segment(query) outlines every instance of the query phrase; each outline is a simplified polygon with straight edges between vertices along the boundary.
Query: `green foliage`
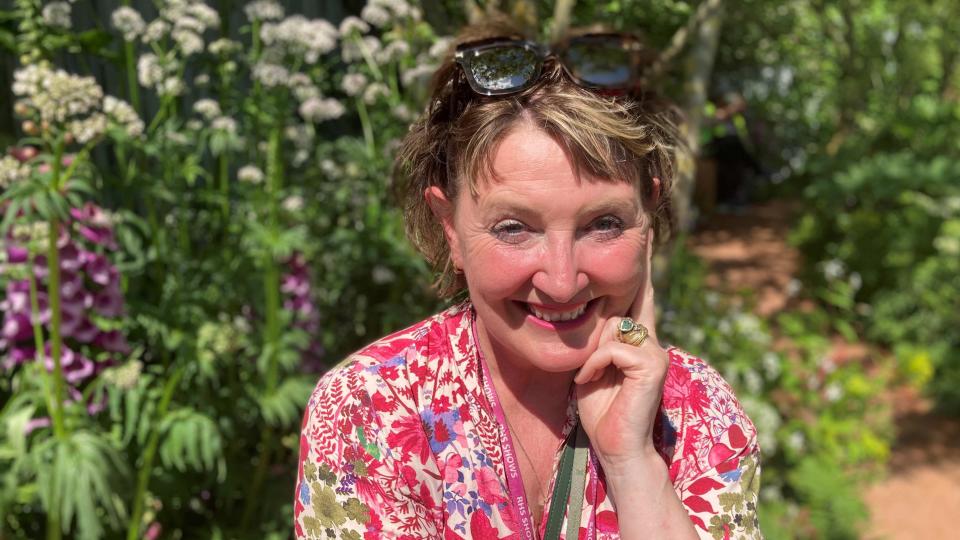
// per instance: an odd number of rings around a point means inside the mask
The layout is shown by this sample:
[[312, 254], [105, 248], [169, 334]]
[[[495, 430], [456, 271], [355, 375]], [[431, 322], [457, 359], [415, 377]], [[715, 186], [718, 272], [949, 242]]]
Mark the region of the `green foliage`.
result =
[[118, 528], [125, 515], [124, 503], [118, 496], [118, 482], [127, 471], [126, 464], [118, 451], [102, 435], [84, 430], [73, 431], [66, 440], [54, 438], [43, 441], [29, 454], [31, 459], [30, 467], [36, 475], [40, 498], [46, 508], [55, 510], [60, 514], [61, 524], [64, 534], [70, 531], [72, 521], [76, 520], [77, 536], [83, 540], [103, 537], [105, 523], [112, 528]]
[[[902, 356], [901, 362], [910, 379], [931, 381], [929, 389], [944, 409], [960, 411], [960, 396], [952, 382], [957, 380], [960, 344], [955, 331], [960, 320], [960, 165], [945, 156], [925, 159], [907, 151], [893, 154], [881, 154], [858, 162], [810, 184], [805, 192], [808, 208], [792, 237], [809, 261], [829, 260], [810, 265], [805, 282], [842, 316], [856, 325], [856, 331], [893, 348]], [[934, 373], [927, 375], [909, 374], [924, 369], [922, 358], [928, 358]]]
[[212, 471], [219, 460], [222, 471], [224, 465], [222, 461], [222, 439], [216, 422], [208, 416], [188, 407], [182, 407], [167, 413], [157, 428], [161, 434], [162, 440], [159, 450], [162, 466], [183, 472], [188, 470], [203, 471]]
[[[711, 362], [733, 386], [740, 402], [757, 427], [763, 457], [763, 476], [759, 513], [766, 538], [850, 537], [859, 527], [865, 515], [855, 486], [882, 467], [889, 455], [892, 432], [889, 411], [878, 398], [893, 375], [881, 362], [836, 364], [827, 354], [833, 317], [820, 308], [807, 313], [787, 312], [776, 318], [776, 331], [792, 346], [774, 345], [772, 325], [747, 311], [744, 299], [725, 300], [705, 287], [706, 269], [703, 263], [683, 247], [682, 238], [670, 257], [658, 298], [663, 308], [659, 318], [659, 329], [666, 342], [674, 342]], [[842, 491], [833, 488], [839, 481], [845, 485]]]
[[796, 490], [800, 499], [809, 509], [809, 518], [812, 524], [823, 537], [835, 539], [851, 539], [861, 538], [856, 524], [863, 522], [867, 515], [866, 509], [848, 475], [832, 461], [811, 457], [802, 459], [796, 468], [789, 472], [789, 480]]

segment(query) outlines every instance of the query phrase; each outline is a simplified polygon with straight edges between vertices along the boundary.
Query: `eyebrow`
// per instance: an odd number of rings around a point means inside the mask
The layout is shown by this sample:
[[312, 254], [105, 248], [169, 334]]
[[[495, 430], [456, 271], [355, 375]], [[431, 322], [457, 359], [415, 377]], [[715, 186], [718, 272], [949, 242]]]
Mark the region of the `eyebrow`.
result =
[[[639, 199], [632, 199], [628, 201], [621, 199], [609, 199], [586, 205], [581, 211], [581, 215], [594, 215], [606, 213], [612, 213], [625, 212], [634, 213], [639, 210]], [[506, 200], [496, 200], [486, 208], [484, 213], [531, 215], [536, 213], [531, 208], [515, 202]]]

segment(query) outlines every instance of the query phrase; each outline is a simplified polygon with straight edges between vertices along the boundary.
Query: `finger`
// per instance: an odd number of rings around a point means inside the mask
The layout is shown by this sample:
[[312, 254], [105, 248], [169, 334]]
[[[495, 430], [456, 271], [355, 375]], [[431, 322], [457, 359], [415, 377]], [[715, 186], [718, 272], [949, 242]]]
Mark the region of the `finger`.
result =
[[658, 352], [662, 350], [649, 339], [638, 347], [614, 341], [604, 343], [588, 358], [577, 374], [574, 380], [578, 384], [582, 384], [595, 381], [605, 375], [608, 367], [613, 366], [628, 376], [641, 378], [646, 374], [657, 377], [665, 370], [665, 363]]
[[631, 317], [637, 322], [645, 326], [653, 340], [657, 341], [655, 314], [655, 309], [654, 292], [652, 279], [653, 239], [654, 236], [652, 227], [647, 229], [646, 246], [644, 260], [643, 283], [639, 289], [637, 296], [629, 311]]

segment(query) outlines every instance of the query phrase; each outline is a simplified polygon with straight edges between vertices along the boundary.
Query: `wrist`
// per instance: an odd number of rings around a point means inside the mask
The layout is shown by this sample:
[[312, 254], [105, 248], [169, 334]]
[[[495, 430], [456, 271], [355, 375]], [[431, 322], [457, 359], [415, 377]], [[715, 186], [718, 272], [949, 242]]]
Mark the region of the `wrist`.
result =
[[639, 479], [653, 479], [660, 480], [664, 478], [669, 479], [666, 463], [654, 447], [651, 445], [634, 455], [613, 457], [599, 457], [598, 459], [606, 477], [608, 484], [622, 481], [635, 483]]

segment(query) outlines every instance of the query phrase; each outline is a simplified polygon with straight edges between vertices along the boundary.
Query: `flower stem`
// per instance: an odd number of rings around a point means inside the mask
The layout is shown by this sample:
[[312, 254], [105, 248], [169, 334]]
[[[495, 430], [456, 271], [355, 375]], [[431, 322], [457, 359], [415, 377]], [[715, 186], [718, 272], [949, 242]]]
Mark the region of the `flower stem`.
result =
[[[127, 540], [137, 540], [141, 538], [140, 529], [143, 518], [145, 500], [151, 474], [153, 470], [153, 463], [160, 440], [160, 429], [153, 429], [146, 444], [138, 472], [137, 482], [127, 535]], [[167, 412], [174, 393], [184, 372], [184, 367], [180, 366], [166, 382], [161, 399], [158, 405], [156, 418], [158, 422], [163, 419]]]
[[375, 153], [375, 143], [372, 126], [368, 114], [365, 103], [361, 96], [357, 96], [355, 100], [357, 105], [357, 109], [360, 119], [368, 154], [372, 158]]
[[[264, 280], [266, 312], [266, 326], [265, 343], [269, 347], [266, 374], [266, 384], [268, 394], [275, 389], [277, 381], [277, 360], [280, 337], [280, 290], [279, 270], [273, 252], [268, 250], [266, 255]], [[267, 174], [267, 190], [269, 210], [269, 225], [271, 236], [275, 238], [278, 234], [279, 198], [282, 182], [282, 169], [281, 154], [282, 126], [277, 125], [273, 129], [270, 135], [268, 151]]]
[[[267, 356], [264, 395], [271, 395], [276, 389], [278, 381], [278, 357], [280, 342], [280, 288], [279, 269], [273, 251], [267, 248], [264, 263], [265, 324], [264, 341]], [[271, 234], [274, 238], [278, 234], [279, 218], [278, 199], [282, 184], [282, 169], [281, 154], [282, 126], [278, 124], [273, 127], [269, 138], [266, 187], [268, 199], [269, 211], [268, 222]], [[258, 464], [248, 488], [245, 505], [241, 521], [242, 527], [246, 527], [256, 506], [257, 496], [270, 463], [273, 437], [270, 425], [265, 422], [262, 427]]]
[[124, 45], [125, 69], [127, 77], [128, 95], [133, 109], [139, 114], [141, 113], [140, 108], [139, 85], [138, 86], [137, 74], [134, 57], [135, 52], [133, 43], [125, 40]]
[[[37, 281], [33, 272], [28, 272], [31, 312], [31, 318], [34, 337], [35, 355], [37, 366], [43, 377], [43, 389], [48, 409], [52, 418], [55, 436], [60, 439], [66, 436], [62, 417], [53, 411], [60, 411], [56, 406], [57, 400], [52, 389], [51, 378], [46, 369], [44, 358], [44, 343], [42, 327], [40, 316]], [[34, 257], [31, 249], [28, 261], [28, 268], [32, 268], [34, 264]]]
[[221, 199], [221, 210], [225, 227], [229, 222], [230, 210], [229, 187], [229, 163], [225, 153], [220, 155], [218, 159], [219, 171], [219, 183]]

